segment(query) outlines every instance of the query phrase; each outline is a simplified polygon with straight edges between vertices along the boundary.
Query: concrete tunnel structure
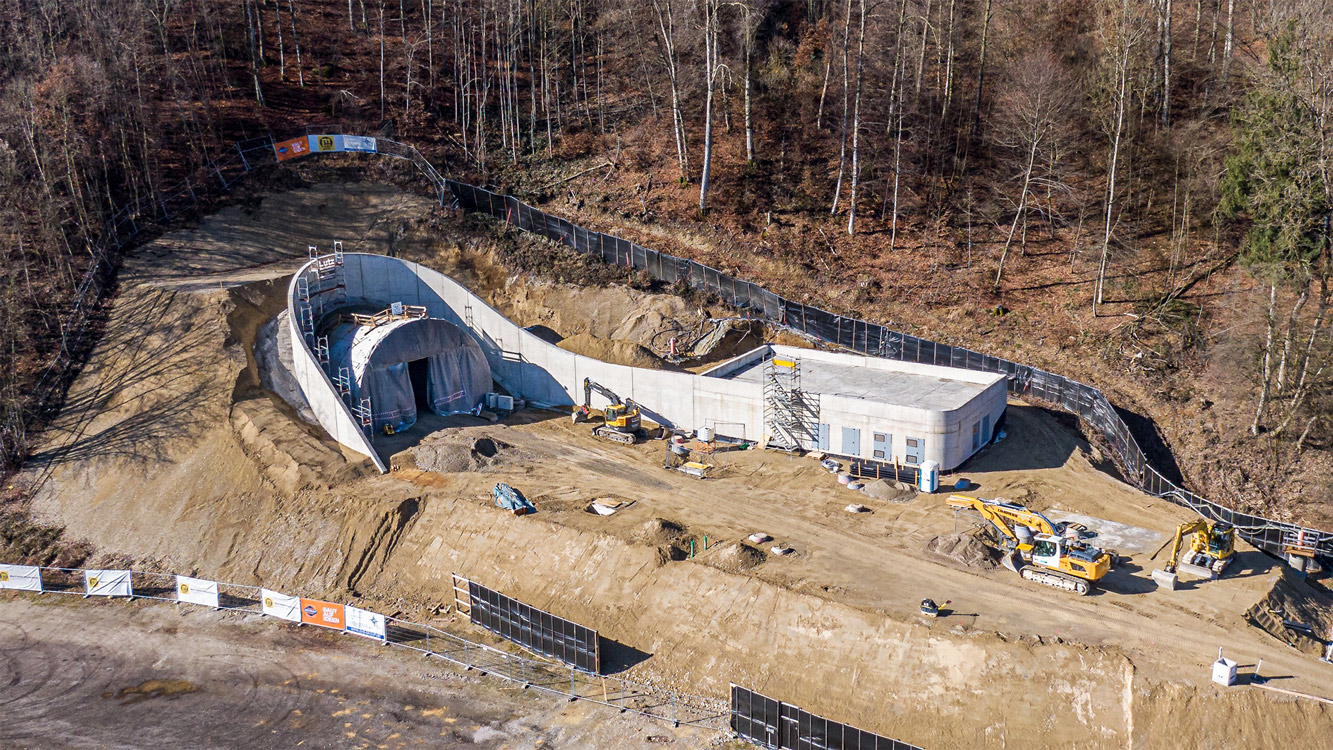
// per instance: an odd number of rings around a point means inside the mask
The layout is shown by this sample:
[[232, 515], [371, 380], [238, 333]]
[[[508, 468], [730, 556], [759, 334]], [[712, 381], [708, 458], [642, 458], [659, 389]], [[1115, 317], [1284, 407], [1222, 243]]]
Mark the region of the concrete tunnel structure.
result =
[[[362, 334], [366, 339], [404, 337], [396, 346], [417, 355], [429, 351], [466, 360], [474, 346], [483, 354], [491, 378], [511, 394], [539, 407], [567, 407], [583, 401], [583, 378], [589, 378], [638, 403], [646, 418], [664, 426], [689, 431], [707, 427], [724, 436], [766, 443], [770, 438], [838, 455], [913, 465], [935, 460], [943, 471], [955, 468], [990, 441], [1008, 404], [1004, 375], [834, 352], [765, 345], [699, 374], [639, 368], [609, 363], [563, 350], [512, 322], [447, 275], [412, 262], [388, 256], [341, 252], [311, 260], [294, 275], [288, 291], [288, 319], [291, 330], [293, 373], [318, 421], [338, 443], [370, 457], [382, 473], [388, 468], [373, 446], [373, 433], [395, 417], [374, 404], [373, 385], [368, 415], [333, 358], [333, 343], [320, 336], [319, 322], [354, 303], [384, 309], [395, 303], [423, 308], [426, 322], [415, 328], [404, 320], [385, 334]], [[791, 412], [801, 414], [797, 428], [783, 428], [783, 402], [774, 382], [798, 373], [804, 379]], [[446, 331], [441, 323], [465, 335], [466, 343], [443, 334], [436, 348], [412, 340], [413, 332]], [[446, 408], [460, 412], [475, 408], [482, 395], [473, 383], [464, 398], [449, 402]], [[468, 365], [470, 377], [483, 378], [480, 366]]]

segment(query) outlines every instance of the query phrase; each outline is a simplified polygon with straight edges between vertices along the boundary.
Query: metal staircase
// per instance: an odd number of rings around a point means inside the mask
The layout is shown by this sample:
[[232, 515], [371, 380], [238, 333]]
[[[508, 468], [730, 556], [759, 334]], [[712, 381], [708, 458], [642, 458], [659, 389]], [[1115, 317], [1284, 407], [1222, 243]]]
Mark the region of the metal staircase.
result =
[[773, 357], [765, 361], [763, 374], [764, 392], [764, 415], [769, 445], [790, 452], [813, 449], [816, 443], [815, 426], [818, 416], [818, 403], [802, 391], [800, 385], [800, 359]]

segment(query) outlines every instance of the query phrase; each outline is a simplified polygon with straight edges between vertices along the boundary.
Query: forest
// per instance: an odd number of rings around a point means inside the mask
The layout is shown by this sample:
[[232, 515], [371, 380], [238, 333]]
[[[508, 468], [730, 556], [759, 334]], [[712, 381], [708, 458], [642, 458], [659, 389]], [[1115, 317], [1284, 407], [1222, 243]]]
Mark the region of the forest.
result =
[[412, 143], [451, 176], [515, 193], [554, 213], [707, 262], [796, 298], [1080, 378], [1105, 390], [1163, 469], [1214, 500], [1333, 529], [1333, 289], [1333, 19], [1324, 0], [235, 0], [0, 0], [0, 348], [0, 438], [8, 470], [31, 454], [40, 427], [91, 346], [123, 252], [107, 241], [105, 221], [127, 206], [148, 203], [239, 139], [292, 133], [322, 123]]

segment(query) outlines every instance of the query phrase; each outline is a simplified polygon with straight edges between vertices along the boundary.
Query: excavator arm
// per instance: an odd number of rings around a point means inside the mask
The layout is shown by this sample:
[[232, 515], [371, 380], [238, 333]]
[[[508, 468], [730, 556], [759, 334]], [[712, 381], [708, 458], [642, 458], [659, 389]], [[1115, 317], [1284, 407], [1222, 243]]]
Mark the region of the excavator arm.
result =
[[594, 381], [589, 378], [585, 378], [584, 385], [585, 398], [583, 404], [585, 409], [591, 408], [591, 394], [595, 391], [607, 399], [613, 405], [618, 405], [622, 404], [622, 400], [617, 394], [606, 387]]
[[1031, 529], [1036, 533], [1057, 535], [1058, 531], [1053, 523], [1042, 514], [1014, 504], [959, 495], [951, 495], [946, 502], [950, 507], [973, 510], [990, 523], [1003, 535], [1016, 544], [1021, 542], [1016, 526], [1023, 526]]
[[1173, 540], [1172, 551], [1165, 569], [1167, 573], [1174, 574], [1177, 569], [1184, 539], [1191, 534], [1207, 531], [1208, 525], [1206, 521], [1202, 519], [1178, 525]]

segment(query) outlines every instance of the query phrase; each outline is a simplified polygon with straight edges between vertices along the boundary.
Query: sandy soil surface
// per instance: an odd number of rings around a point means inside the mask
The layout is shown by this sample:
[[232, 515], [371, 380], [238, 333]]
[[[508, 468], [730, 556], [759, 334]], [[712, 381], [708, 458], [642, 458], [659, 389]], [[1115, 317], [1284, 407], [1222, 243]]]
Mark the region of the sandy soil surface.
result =
[[669, 747], [706, 747], [710, 738], [692, 729], [679, 730], [608, 708], [528, 691], [420, 659], [419, 655], [309, 627], [298, 628], [258, 616], [152, 603], [95, 602], [0, 595], [0, 702], [6, 714], [0, 725], [0, 747], [15, 748], [273, 747], [414, 748], [422, 747], [547, 748], [617, 747], [654, 738]]
[[[1151, 548], [1189, 514], [1117, 481], [1068, 418], [1014, 402], [1009, 411], [1006, 439], [963, 467], [979, 496], [1006, 496], [1053, 515], [1074, 514], [1121, 546], [1126, 559], [1095, 594], [1082, 599], [1024, 582], [1010, 571], [964, 566], [925, 552], [932, 538], [969, 531], [975, 521], [949, 512], [939, 494], [890, 503], [851, 493], [810, 459], [756, 451], [718, 454], [716, 478], [702, 481], [662, 468], [663, 442], [625, 448], [600, 441], [558, 412], [520, 412], [501, 425], [463, 419], [422, 423], [443, 432], [410, 431], [388, 447], [399, 471], [378, 477], [298, 420], [290, 407], [262, 387], [252, 349], [261, 328], [281, 306], [281, 264], [256, 271], [253, 263], [292, 243], [308, 213], [323, 217], [306, 230], [322, 239], [341, 221], [365, 248], [441, 258], [437, 266], [497, 298], [512, 290], [522, 324], [547, 324], [558, 336], [611, 333], [641, 313], [676, 309], [658, 296], [595, 288], [584, 293], [505, 277], [459, 228], [456, 246], [422, 230], [428, 208], [392, 192], [357, 188], [334, 220], [314, 210], [343, 188], [316, 188], [268, 198], [254, 215], [220, 214], [203, 222], [195, 234], [238, 243], [235, 278], [221, 249], [181, 272], [175, 254], [189, 238], [163, 238], [176, 252], [149, 253], [114, 309], [107, 339], [75, 386], [60, 428], [23, 479], [39, 484], [34, 510], [99, 549], [99, 560], [149, 560], [167, 569], [341, 599], [360, 597], [387, 611], [420, 612], [452, 600], [450, 574], [456, 572], [597, 629], [620, 645], [609, 669], [717, 697], [734, 681], [824, 714], [926, 746], [1151, 747], [1170, 735], [1186, 746], [1272, 745], [1305, 740], [1333, 722], [1333, 706], [1241, 687], [1227, 692], [1208, 684], [1208, 666], [1221, 646], [1247, 666], [1258, 662], [1293, 690], [1333, 696], [1333, 669], [1247, 622], [1245, 613], [1262, 601], [1297, 601], [1308, 594], [1268, 557], [1246, 547], [1225, 580], [1159, 593], [1146, 574], [1165, 561]], [[516, 519], [494, 508], [488, 493], [496, 481], [508, 481], [538, 503], [537, 515]], [[759, 530], [796, 551], [780, 559], [741, 540]], [[949, 616], [928, 621], [916, 609], [925, 596], [948, 604]], [[609, 517], [586, 510], [600, 497], [633, 504]], [[575, 323], [582, 299], [594, 324]], [[873, 513], [848, 514], [850, 502], [866, 504]], [[1216, 723], [1225, 721], [1228, 739], [1217, 741]]]

